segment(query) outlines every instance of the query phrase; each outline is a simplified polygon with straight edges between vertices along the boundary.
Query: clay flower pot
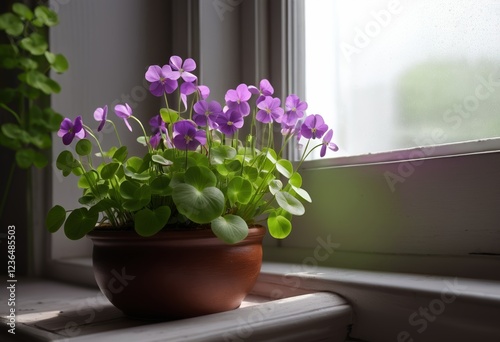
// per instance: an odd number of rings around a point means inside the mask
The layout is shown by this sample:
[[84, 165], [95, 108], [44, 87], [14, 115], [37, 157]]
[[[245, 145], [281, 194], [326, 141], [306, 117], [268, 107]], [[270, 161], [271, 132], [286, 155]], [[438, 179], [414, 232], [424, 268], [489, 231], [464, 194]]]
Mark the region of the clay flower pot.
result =
[[242, 241], [233, 245], [226, 244], [217, 238], [210, 229], [191, 231], [162, 231], [149, 238], [141, 237], [133, 231], [116, 231], [96, 229], [87, 235], [93, 241], [93, 267], [97, 284], [112, 304], [129, 316], [153, 319], [175, 319], [191, 317], [230, 310], [238, 308], [245, 297], [253, 287], [259, 274], [262, 261], [262, 240], [265, 233], [265, 227], [250, 227], [248, 237]]

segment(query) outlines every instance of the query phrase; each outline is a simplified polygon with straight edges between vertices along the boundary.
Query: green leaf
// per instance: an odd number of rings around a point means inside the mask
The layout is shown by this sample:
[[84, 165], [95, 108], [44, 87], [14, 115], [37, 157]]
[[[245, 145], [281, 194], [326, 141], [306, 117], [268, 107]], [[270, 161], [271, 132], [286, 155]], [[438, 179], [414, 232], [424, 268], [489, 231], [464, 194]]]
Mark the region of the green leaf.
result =
[[115, 162], [114, 162], [104, 165], [100, 172], [102, 180], [103, 179], [109, 179], [113, 178], [116, 172], [120, 166], [120, 164]]
[[35, 153], [33, 161], [33, 165], [38, 168], [40, 169], [45, 167], [48, 163], [48, 159], [46, 155], [43, 154], [35, 151]]
[[185, 183], [191, 185], [200, 191], [208, 187], [212, 187], [216, 185], [217, 179], [215, 175], [209, 168], [202, 166], [193, 166], [188, 169], [185, 173], [185, 177], [184, 179]]
[[272, 212], [269, 216], [267, 222], [269, 231], [272, 237], [279, 239], [283, 239], [287, 237], [290, 233], [292, 228], [291, 222], [287, 219], [281, 215], [277, 215], [276, 212]]
[[32, 59], [28, 58], [19, 58], [18, 62], [21, 65], [24, 70], [34, 70], [38, 68], [38, 63]]
[[36, 6], [34, 13], [37, 19], [42, 23], [50, 27], [58, 24], [58, 17], [56, 13], [45, 6], [41, 5], [37, 7]]
[[150, 174], [146, 172], [142, 173], [137, 173], [132, 171], [127, 167], [124, 166], [123, 168], [124, 172], [125, 175], [133, 179], [141, 181], [146, 181], [150, 179]]
[[94, 170], [90, 170], [90, 171], [83, 173], [80, 177], [77, 184], [79, 188], [86, 189], [95, 187], [97, 185], [98, 177], [98, 173]]
[[23, 169], [27, 169], [27, 168], [31, 167], [34, 162], [35, 158], [35, 151], [32, 149], [21, 149], [16, 152], [15, 157], [18, 166]]
[[56, 167], [60, 170], [61, 170], [64, 176], [68, 176], [75, 168], [79, 167], [78, 163], [74, 158], [71, 152], [66, 150], [60, 153], [56, 161]]
[[302, 186], [302, 178], [300, 174], [296, 172], [294, 173], [293, 173], [289, 180], [289, 183], [293, 186], [299, 188]]
[[152, 193], [157, 195], [164, 196], [168, 196], [172, 194], [172, 189], [169, 184], [170, 184], [170, 179], [167, 175], [163, 174], [153, 179], [153, 180], [150, 185]]
[[126, 180], [120, 184], [120, 195], [125, 199], [133, 199], [137, 190], [141, 187], [138, 183]]
[[112, 158], [118, 162], [123, 163], [127, 157], [128, 153], [127, 147], [126, 146], [122, 146], [119, 148], [113, 153]]
[[75, 150], [78, 155], [82, 156], [86, 156], [90, 155], [92, 150], [92, 146], [91, 142], [87, 139], [82, 139], [78, 141], [75, 147]]
[[7, 13], [0, 15], [0, 29], [5, 31], [8, 35], [14, 36], [18, 36], [22, 33], [24, 29], [24, 25], [19, 17], [11, 13]]
[[3, 134], [7, 137], [11, 139], [20, 141], [26, 144], [31, 142], [31, 137], [28, 132], [27, 132], [18, 125], [16, 124], [11, 123], [7, 123], [2, 125], [1, 129]]
[[210, 150], [212, 162], [216, 164], [220, 164], [224, 163], [225, 160], [232, 159], [237, 155], [237, 153], [236, 149], [226, 145], [222, 145], [214, 147]]
[[292, 163], [288, 160], [284, 159], [281, 159], [277, 161], [276, 168], [277, 169], [279, 173], [281, 173], [284, 177], [289, 178], [292, 176], [293, 172], [293, 167]]
[[44, 56], [45, 54], [46, 59], [49, 64], [53, 64], [55, 60], [56, 56], [55, 54], [49, 51], [45, 51]]
[[294, 190], [296, 194], [306, 201], [310, 203], [312, 203], [312, 200], [308, 192], [305, 190], [301, 188], [296, 187], [292, 185], [293, 192]]
[[19, 15], [20, 17], [25, 19], [29, 21], [33, 19], [34, 15], [30, 8], [27, 6], [21, 3], [14, 3], [12, 7], [13, 12]]
[[222, 215], [224, 208], [224, 204], [225, 200], [224, 195], [217, 187], [209, 187], [199, 190], [195, 187], [189, 184], [178, 184], [173, 189], [172, 197], [177, 207], [178, 211], [192, 221], [201, 224], [208, 223]]
[[59, 230], [59, 228], [63, 225], [65, 220], [66, 220], [66, 213], [65, 209], [61, 206], [60, 205], [56, 205], [50, 209], [46, 217], [45, 221], [45, 225], [48, 231], [52, 233], [54, 233]]
[[88, 233], [94, 229], [99, 218], [99, 214], [97, 210], [87, 210], [87, 208], [79, 208], [72, 211], [66, 220], [64, 226], [64, 230], [65, 234], [69, 239], [73, 240], [77, 240], [82, 238]]
[[156, 154], [154, 155], [152, 155], [152, 161], [161, 165], [165, 166], [169, 166], [173, 164], [173, 162], [164, 158], [163, 156]]
[[52, 145], [52, 141], [50, 135], [45, 133], [38, 133], [30, 137], [30, 142], [38, 148], [44, 150], [44, 149], [48, 149]]
[[60, 93], [61, 89], [60, 85], [56, 82], [40, 72], [35, 70], [31, 70], [19, 75], [19, 79], [24, 82], [25, 82], [32, 87], [40, 90], [46, 94], [49, 95], [53, 93]]
[[128, 159], [126, 164], [127, 168], [128, 169], [133, 172], [139, 172], [140, 169], [143, 163], [143, 161], [141, 158], [134, 156]]
[[251, 199], [253, 194], [253, 190], [252, 183], [246, 179], [240, 176], [236, 176], [229, 182], [227, 190], [227, 196], [232, 206], [237, 203], [247, 204]]
[[272, 180], [269, 184], [269, 189], [272, 195], [276, 195], [278, 192], [282, 190], [283, 186], [282, 182], [279, 180]]
[[290, 194], [286, 192], [282, 191], [281, 191], [276, 194], [276, 199], [281, 208], [290, 213], [293, 215], [299, 216], [304, 214], [305, 213], [305, 209], [300, 201], [298, 200]]
[[136, 190], [135, 191], [132, 199], [128, 199], [123, 202], [123, 207], [130, 211], [136, 211], [141, 209], [145, 207], [150, 203], [151, 199], [151, 188], [147, 185], [143, 185]]
[[58, 73], [62, 73], [68, 70], [69, 66], [69, 64], [66, 58], [61, 54], [57, 54], [56, 56], [55, 54], [55, 59], [53, 63], [51, 63], [52, 68]]
[[135, 229], [138, 234], [145, 237], [148, 237], [153, 235], [160, 231], [167, 223], [170, 217], [171, 213], [171, 209], [167, 206], [161, 206], [153, 211], [147, 208], [142, 209], [135, 214]]
[[28, 51], [33, 55], [37, 56], [39, 55], [43, 55], [48, 48], [48, 44], [44, 36], [38, 33], [33, 33], [28, 37], [24, 38], [19, 42], [19, 46], [24, 49]]
[[239, 216], [229, 214], [222, 217], [217, 218], [211, 222], [211, 228], [215, 235], [220, 239], [225, 242], [229, 244], [233, 244], [239, 242], [247, 237], [248, 233], [248, 226], [246, 222]]
[[163, 109], [160, 109], [160, 113], [162, 120], [166, 123], [175, 123], [179, 118], [179, 113], [174, 110], [165, 108], [161, 108]]

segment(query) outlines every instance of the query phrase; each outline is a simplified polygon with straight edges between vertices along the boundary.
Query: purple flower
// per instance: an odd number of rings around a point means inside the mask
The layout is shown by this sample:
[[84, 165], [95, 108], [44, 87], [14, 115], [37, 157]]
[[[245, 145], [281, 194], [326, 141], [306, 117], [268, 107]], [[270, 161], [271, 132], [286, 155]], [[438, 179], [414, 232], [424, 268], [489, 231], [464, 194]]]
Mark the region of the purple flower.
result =
[[225, 96], [225, 100], [229, 109], [237, 110], [242, 116], [247, 116], [250, 112], [250, 105], [247, 103], [251, 96], [251, 92], [248, 89], [247, 84], [239, 84], [236, 90], [232, 89], [228, 90]]
[[273, 98], [270, 96], [266, 96], [264, 100], [257, 104], [257, 106], [260, 110], [256, 113], [256, 120], [265, 123], [272, 123], [273, 121], [280, 122], [284, 111], [280, 106], [281, 102], [279, 98]]
[[156, 96], [161, 96], [165, 93], [169, 94], [172, 93], [177, 89], [178, 85], [177, 81], [169, 77], [173, 71], [169, 65], [165, 65], [161, 68], [157, 65], [150, 66], [145, 74], [145, 77], [147, 81], [151, 82], [149, 89], [152, 94]]
[[282, 130], [281, 131], [282, 135], [292, 135], [297, 134], [297, 139], [300, 139], [301, 135], [300, 133], [300, 129], [302, 125], [302, 123], [300, 120], [295, 123], [296, 124], [291, 125], [287, 122], [282, 119], [281, 126]]
[[165, 123], [161, 117], [161, 115], [156, 115], [149, 120], [149, 124], [153, 133], [153, 134], [160, 133], [166, 133], [167, 131]]
[[264, 79], [260, 81], [259, 90], [257, 87], [253, 86], [249, 86], [248, 89], [252, 94], [259, 95], [258, 99], [256, 100], [256, 104], [258, 104], [264, 100], [266, 96], [270, 96], [274, 93], [274, 89], [270, 83], [267, 79]]
[[196, 70], [196, 64], [194, 60], [190, 58], [186, 59], [183, 64], [182, 59], [178, 56], [171, 56], [169, 63], [172, 69], [170, 74], [170, 78], [177, 80], [181, 78], [186, 82], [193, 82], [197, 80], [197, 77], [190, 72]]
[[86, 132], [83, 127], [82, 118], [80, 115], [75, 118], [74, 124], [69, 118], [65, 118], [61, 123], [59, 131], [57, 133], [58, 137], [62, 137], [63, 144], [67, 145], [71, 144], [75, 136], [81, 139], [85, 138]]
[[301, 135], [307, 139], [311, 139], [321, 138], [325, 133], [328, 129], [328, 126], [324, 122], [324, 120], [321, 115], [315, 114], [307, 116], [301, 128]]
[[334, 143], [331, 142], [331, 141], [333, 134], [333, 130], [331, 129], [324, 135], [322, 145], [320, 153], [320, 157], [324, 157], [324, 156], [326, 153], [326, 149], [328, 148], [333, 151], [335, 152], [338, 151], [338, 146]]
[[206, 100], [210, 94], [210, 90], [209, 87], [202, 85], [201, 84], [198, 88], [199, 93], [202, 100]]
[[182, 84], [180, 88], [180, 96], [181, 100], [183, 103], [185, 108], [187, 108], [187, 96], [190, 95], [196, 91], [197, 89], [196, 85], [194, 83], [190, 83], [186, 82]]
[[103, 108], [97, 108], [94, 112], [94, 118], [95, 120], [100, 122], [100, 123], [97, 130], [99, 132], [102, 130], [105, 124], [107, 119], [107, 115], [108, 107], [106, 104]]
[[149, 141], [152, 148], [155, 149], [158, 147], [161, 141], [162, 136], [160, 132], [157, 133], [151, 136], [150, 141]]
[[216, 125], [216, 120], [218, 116], [222, 113], [222, 108], [220, 104], [216, 101], [209, 102], [202, 100], [198, 102], [193, 106], [194, 112], [193, 119], [197, 125], [203, 127], [208, 126], [213, 129]]
[[114, 109], [117, 116], [123, 119], [127, 127], [131, 132], [132, 130], [132, 129], [127, 119], [131, 116], [132, 116], [132, 110], [130, 106], [126, 103], [125, 105], [120, 105], [122, 104], [116, 105]]
[[216, 122], [218, 126], [219, 131], [231, 137], [239, 128], [243, 127], [244, 121], [243, 117], [241, 113], [237, 111], [232, 109], [228, 109], [225, 113], [222, 113], [217, 117]]
[[202, 130], [198, 130], [195, 123], [189, 120], [181, 120], [173, 124], [173, 143], [176, 148], [180, 150], [196, 150], [200, 145], [204, 145], [206, 142], [206, 133]]
[[283, 117], [283, 121], [286, 121], [290, 125], [294, 125], [298, 119], [304, 117], [304, 112], [308, 106], [306, 102], [300, 100], [298, 96], [294, 94], [287, 96], [285, 103], [285, 114]]

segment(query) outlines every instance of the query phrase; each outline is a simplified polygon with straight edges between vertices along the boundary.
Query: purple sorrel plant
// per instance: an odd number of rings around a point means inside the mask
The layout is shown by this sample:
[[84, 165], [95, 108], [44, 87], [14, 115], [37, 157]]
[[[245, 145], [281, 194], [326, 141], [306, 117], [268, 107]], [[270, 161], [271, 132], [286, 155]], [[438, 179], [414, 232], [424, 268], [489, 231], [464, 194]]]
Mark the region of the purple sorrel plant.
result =
[[[337, 152], [338, 148], [331, 140], [333, 134], [320, 115], [304, 116], [308, 105], [293, 94], [286, 97], [284, 109], [279, 98], [273, 97], [274, 89], [267, 79], [261, 80], [259, 88], [242, 84], [227, 91], [223, 105], [214, 100], [208, 100], [210, 89], [197, 83], [197, 77], [192, 73], [196, 68], [195, 60], [172, 56], [168, 65], [149, 67], [145, 75], [150, 84], [150, 92], [155, 96], [164, 98], [165, 106], [149, 122], [151, 133], [147, 132], [128, 104], [118, 104], [114, 109], [116, 115], [123, 120], [130, 131], [136, 122], [143, 134], [137, 140], [144, 145], [144, 157], [128, 156], [127, 147], [122, 144], [114, 123], [109, 119], [107, 106], [96, 109], [94, 115], [99, 131], [108, 123], [114, 126], [119, 146], [103, 151], [91, 128], [85, 124], [79, 115], [75, 120], [64, 118], [58, 134], [67, 146], [76, 138], [75, 155], [66, 149], [57, 157], [57, 166], [65, 177], [72, 173], [79, 177], [78, 186], [84, 190], [79, 201], [84, 207], [68, 210], [57, 204], [49, 212], [45, 223], [49, 231], [54, 232], [64, 225], [64, 231], [69, 239], [80, 239], [100, 224], [107, 224], [117, 228], [130, 226], [141, 236], [151, 236], [163, 229], [192, 229], [201, 226], [210, 227], [216, 236], [228, 243], [235, 243], [247, 237], [249, 225], [266, 222], [271, 236], [284, 239], [292, 229], [291, 216], [304, 214], [305, 209], [301, 201], [312, 202], [309, 195], [302, 187], [302, 179], [297, 170], [311, 151], [321, 146], [321, 156], [325, 155], [327, 148]], [[283, 148], [292, 140], [307, 140], [307, 144], [297, 165], [282, 157]], [[274, 124], [282, 126], [283, 143], [277, 153], [273, 147]], [[266, 129], [266, 146], [256, 146], [258, 127]], [[169, 106], [167, 94], [178, 93], [179, 107], [176, 111]], [[93, 146], [87, 136], [94, 140], [98, 150], [95, 154], [102, 162], [96, 167], [92, 161]], [[251, 125], [241, 142], [238, 137], [244, 124]], [[309, 144], [315, 140], [319, 142], [310, 148]]]

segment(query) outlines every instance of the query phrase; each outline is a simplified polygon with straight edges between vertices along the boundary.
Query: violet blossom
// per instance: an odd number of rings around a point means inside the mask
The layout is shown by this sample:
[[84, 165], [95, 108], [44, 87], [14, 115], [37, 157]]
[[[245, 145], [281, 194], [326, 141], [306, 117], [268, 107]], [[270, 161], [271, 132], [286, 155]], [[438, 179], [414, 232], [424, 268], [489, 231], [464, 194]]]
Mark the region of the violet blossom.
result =
[[328, 129], [328, 126], [324, 122], [324, 120], [321, 115], [317, 114], [314, 114], [307, 116], [301, 128], [301, 135], [307, 139], [314, 139], [321, 138], [325, 133]]
[[324, 135], [322, 145], [320, 153], [320, 157], [324, 157], [326, 153], [326, 149], [328, 148], [333, 151], [335, 152], [338, 151], [338, 146], [334, 143], [331, 142], [331, 140], [333, 136], [333, 130], [331, 129]]
[[180, 56], [172, 56], [169, 61], [170, 67], [171, 65], [172, 70], [170, 74], [170, 78], [177, 80], [181, 78], [186, 82], [193, 82], [197, 80], [197, 78], [194, 74], [190, 73], [196, 69], [196, 64], [194, 60], [190, 58], [188, 58], [183, 62]]
[[216, 122], [218, 125], [218, 130], [226, 135], [231, 136], [239, 129], [243, 127], [244, 121], [242, 114], [238, 111], [233, 109], [228, 109], [227, 111], [222, 113], [217, 117]]
[[107, 119], [107, 115], [108, 107], [106, 104], [105, 106], [101, 108], [97, 108], [94, 112], [94, 119], [100, 123], [97, 129], [98, 132], [100, 132], [103, 128], [105, 124]]
[[132, 126], [131, 128], [129, 121], [128, 123], [128, 118], [132, 116], [132, 110], [130, 106], [129, 106], [126, 102], [125, 105], [117, 104], [114, 109], [117, 116], [123, 119], [128, 129], [132, 132]]
[[187, 120], [181, 120], [173, 124], [173, 143], [176, 148], [180, 150], [195, 150], [201, 145], [205, 145], [206, 141], [206, 132], [203, 130], [198, 130], [196, 125], [193, 121]]
[[222, 113], [222, 108], [220, 104], [216, 101], [212, 101], [208, 102], [204, 100], [202, 100], [194, 104], [193, 108], [194, 110], [193, 119], [198, 126], [204, 127], [208, 125], [213, 130], [216, 126], [216, 120], [218, 116]]
[[283, 117], [283, 121], [285, 121], [290, 126], [295, 124], [298, 120], [304, 116], [304, 112], [308, 106], [306, 102], [301, 100], [297, 95], [293, 94], [286, 97], [285, 103], [285, 113]]
[[280, 106], [281, 102], [279, 98], [274, 98], [270, 96], [266, 96], [264, 100], [257, 104], [257, 106], [260, 110], [256, 113], [256, 120], [263, 123], [271, 123], [275, 121], [279, 123], [284, 112]]
[[83, 126], [82, 117], [78, 115], [73, 123], [70, 118], [66, 118], [61, 122], [59, 131], [57, 133], [58, 136], [62, 138], [64, 145], [70, 145], [73, 140], [75, 136], [81, 139], [85, 138], [86, 132]]
[[245, 84], [239, 84], [236, 89], [231, 89], [226, 92], [225, 99], [228, 108], [238, 111], [242, 116], [247, 116], [250, 112], [250, 106], [248, 103], [249, 98], [250, 100], [252, 93], [248, 90], [248, 86]]
[[270, 96], [274, 94], [274, 89], [270, 83], [267, 79], [263, 79], [262, 81], [261, 79], [259, 86], [259, 90], [257, 87], [253, 86], [248, 86], [248, 89], [252, 94], [259, 95], [259, 96], [256, 101], [256, 104], [258, 104], [264, 100], [266, 96]]
[[149, 89], [152, 94], [159, 97], [166, 93], [169, 94], [173, 93], [177, 89], [178, 85], [176, 80], [171, 78], [172, 69], [169, 65], [165, 65], [161, 68], [157, 65], [150, 66], [145, 74], [145, 77], [147, 81], [151, 82]]

